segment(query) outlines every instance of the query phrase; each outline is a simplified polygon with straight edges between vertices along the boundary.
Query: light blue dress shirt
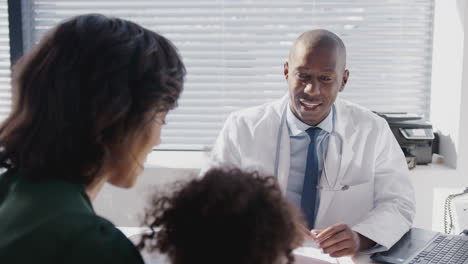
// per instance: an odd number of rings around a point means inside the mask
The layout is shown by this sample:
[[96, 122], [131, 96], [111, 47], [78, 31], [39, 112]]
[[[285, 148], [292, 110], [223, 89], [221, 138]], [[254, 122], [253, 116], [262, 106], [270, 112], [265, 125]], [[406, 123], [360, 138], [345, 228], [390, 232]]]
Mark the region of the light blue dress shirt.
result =
[[[308, 146], [310, 142], [310, 138], [307, 133], [306, 130], [311, 127], [300, 120], [292, 113], [288, 103], [286, 121], [290, 139], [290, 165], [287, 189], [286, 197], [298, 208], [301, 208], [301, 200], [306, 163]], [[322, 129], [322, 130], [317, 139], [318, 141], [318, 152], [319, 174], [320, 176], [323, 170], [324, 162], [328, 148], [328, 135], [333, 131], [334, 123], [334, 106], [327, 117], [316, 126]], [[317, 211], [319, 202], [319, 197], [317, 197], [315, 210]], [[381, 246], [377, 244], [369, 249], [374, 249]], [[317, 196], [320, 194], [317, 191]]]
[[[291, 202], [299, 208], [301, 208], [301, 199], [303, 187], [305, 169], [306, 169], [307, 152], [310, 141], [310, 138], [305, 130], [313, 126], [311, 126], [304, 123], [294, 115], [288, 104], [286, 118], [290, 140], [290, 166], [289, 173], [286, 196]], [[334, 109], [332, 106], [332, 109], [326, 118], [316, 126], [322, 129], [317, 138], [318, 153], [319, 175], [321, 175], [324, 164], [324, 160], [326, 156], [328, 148], [328, 135], [333, 131], [333, 121]]]

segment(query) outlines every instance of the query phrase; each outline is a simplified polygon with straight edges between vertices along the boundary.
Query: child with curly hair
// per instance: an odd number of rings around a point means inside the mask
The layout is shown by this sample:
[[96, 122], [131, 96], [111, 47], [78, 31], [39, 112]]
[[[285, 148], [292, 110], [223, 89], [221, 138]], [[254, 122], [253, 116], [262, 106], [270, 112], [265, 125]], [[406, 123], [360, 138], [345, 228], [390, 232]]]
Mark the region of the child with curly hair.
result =
[[144, 235], [138, 247], [152, 252], [157, 250], [162, 253], [167, 255], [172, 264], [204, 263], [251, 264], [293, 263], [294, 259], [292, 252], [294, 248], [300, 246], [303, 240], [303, 223], [302, 216], [283, 196], [275, 178], [262, 176], [255, 172], [250, 173], [235, 169], [215, 169], [210, 170], [201, 178], [194, 179], [184, 185], [179, 185], [178, 189], [170, 195], [156, 195], [151, 202], [151, 207], [146, 211], [145, 223], [154, 229], [158, 227], [159, 231]]

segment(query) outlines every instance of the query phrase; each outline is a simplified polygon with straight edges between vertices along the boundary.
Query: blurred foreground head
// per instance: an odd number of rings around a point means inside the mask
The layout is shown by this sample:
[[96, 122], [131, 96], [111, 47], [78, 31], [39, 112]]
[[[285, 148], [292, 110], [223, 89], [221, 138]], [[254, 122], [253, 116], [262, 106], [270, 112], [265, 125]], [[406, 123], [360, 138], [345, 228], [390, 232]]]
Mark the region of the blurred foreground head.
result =
[[159, 134], [166, 113], [175, 107], [183, 86], [185, 68], [174, 46], [164, 37], [127, 20], [112, 18], [97, 14], [89, 14], [75, 17], [60, 24], [48, 32], [35, 48], [20, 59], [13, 67], [13, 111], [0, 127], [0, 165], [8, 169], [21, 169], [35, 172], [27, 175], [38, 178], [54, 177], [89, 184], [104, 173], [113, 175], [109, 179], [110, 183], [123, 187], [132, 186], [141, 168], [141, 164], [152, 147], [160, 143]]

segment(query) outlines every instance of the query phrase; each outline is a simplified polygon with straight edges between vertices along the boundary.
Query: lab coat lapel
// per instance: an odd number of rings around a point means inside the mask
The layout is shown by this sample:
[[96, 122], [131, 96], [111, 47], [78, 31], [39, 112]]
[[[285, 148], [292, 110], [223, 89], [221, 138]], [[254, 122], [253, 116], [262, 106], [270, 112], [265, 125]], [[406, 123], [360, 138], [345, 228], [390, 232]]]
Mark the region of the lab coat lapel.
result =
[[337, 175], [339, 174], [341, 159], [340, 150], [340, 146], [338, 141], [336, 137], [330, 137], [328, 147], [327, 155], [324, 164], [324, 168], [321, 175], [320, 181], [320, 185], [326, 187], [320, 189], [320, 199], [319, 208], [316, 219], [317, 219], [316, 224], [317, 225], [323, 217], [333, 199], [335, 192], [328, 190], [328, 186], [334, 186], [337, 179]]
[[340, 100], [336, 100], [335, 106], [336, 112], [335, 128], [337, 142], [341, 147], [340, 153], [341, 159], [339, 166], [339, 173], [334, 175], [334, 177], [337, 177], [333, 183], [335, 184], [339, 184], [346, 173], [347, 170], [354, 155], [354, 150], [352, 149], [352, 145], [355, 140], [356, 135], [355, 131], [356, 129], [356, 125], [349, 111], [343, 104]]
[[[336, 191], [328, 190], [331, 188], [341, 188], [340, 182], [344, 176], [353, 156], [353, 151], [349, 142], [353, 142], [354, 132], [354, 126], [349, 125], [350, 120], [349, 113], [343, 110], [338, 99], [335, 104], [335, 112], [334, 133], [329, 138], [327, 154], [319, 185], [325, 187], [320, 190], [320, 202], [319, 209], [317, 213], [316, 224], [319, 228], [327, 226], [327, 221], [323, 219], [332, 201]], [[325, 222], [322, 225], [321, 222]]]
[[288, 129], [286, 125], [282, 125], [281, 130], [282, 128], [282, 132], [279, 149], [278, 173], [277, 178], [278, 176], [278, 182], [283, 193], [286, 193], [287, 189], [288, 179], [290, 167], [290, 140], [288, 132]]
[[279, 145], [275, 147], [279, 153], [278, 158], [278, 164], [277, 175], [278, 182], [283, 193], [286, 193], [287, 189], [288, 180], [290, 165], [290, 142], [288, 129], [285, 118], [285, 108], [290, 97], [286, 94], [275, 106], [275, 111], [278, 115], [278, 119], [279, 121], [278, 126], [274, 129], [277, 129], [278, 133], [281, 133], [280, 138], [274, 143]]

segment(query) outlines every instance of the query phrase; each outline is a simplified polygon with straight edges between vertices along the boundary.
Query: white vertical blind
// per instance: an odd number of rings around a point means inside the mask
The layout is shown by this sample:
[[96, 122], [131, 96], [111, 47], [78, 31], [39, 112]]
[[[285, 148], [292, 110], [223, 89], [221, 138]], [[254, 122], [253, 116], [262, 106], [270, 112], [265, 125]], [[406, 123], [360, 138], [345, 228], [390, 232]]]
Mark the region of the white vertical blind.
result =
[[143, 0], [127, 1], [105, 0], [84, 1], [74, 0], [31, 0], [32, 14], [24, 24], [31, 25], [31, 43], [39, 40], [43, 33], [62, 20], [78, 14], [91, 13], [100, 13], [132, 20], [160, 33], [172, 40], [178, 48], [186, 64], [188, 73], [184, 92], [179, 102], [179, 108], [169, 113], [167, 126], [163, 131], [163, 143], [158, 149], [188, 149], [197, 150], [209, 147], [213, 142], [227, 115], [234, 110], [263, 103], [280, 97], [286, 93], [287, 85], [282, 75], [284, 62], [294, 39], [301, 33], [310, 29], [323, 28], [333, 31], [344, 39], [348, 52], [348, 67], [351, 73], [347, 87], [340, 96], [377, 111], [405, 111], [429, 116], [432, 35], [433, 0], [261, 0], [203, 0], [199, 1], [179, 0]]
[[7, 0], [0, 0], [0, 122], [4, 120], [7, 116], [10, 111], [11, 105], [11, 101], [10, 68], [10, 64], [9, 31], [9, 26]]

